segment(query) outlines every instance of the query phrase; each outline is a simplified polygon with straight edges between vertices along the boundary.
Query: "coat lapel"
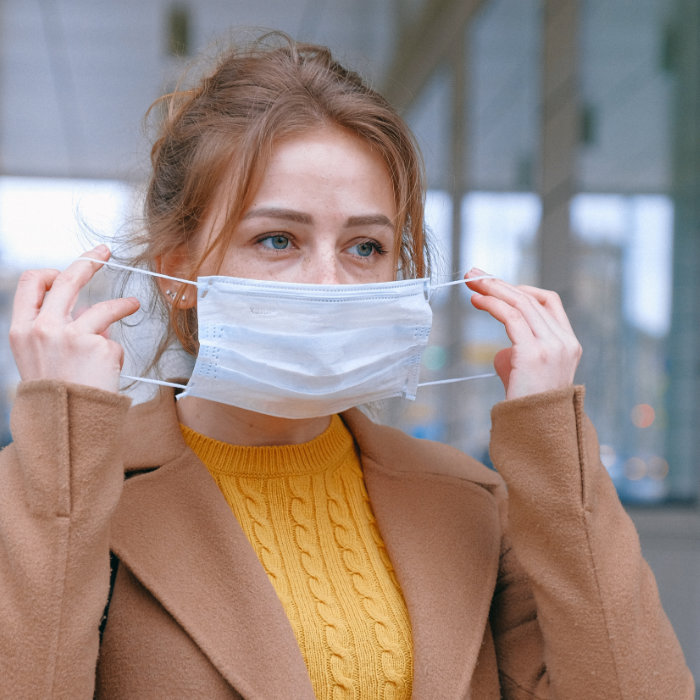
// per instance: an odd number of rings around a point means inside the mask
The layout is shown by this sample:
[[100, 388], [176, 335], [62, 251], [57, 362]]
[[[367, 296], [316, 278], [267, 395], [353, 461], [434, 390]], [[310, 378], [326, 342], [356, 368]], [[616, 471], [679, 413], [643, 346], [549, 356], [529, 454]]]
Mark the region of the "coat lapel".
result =
[[344, 418], [354, 435], [362, 457], [364, 474], [374, 513], [401, 586], [411, 619], [414, 648], [413, 698], [466, 698], [483, 638], [497, 576], [500, 550], [500, 525], [498, 507], [492, 493], [503, 489], [497, 476], [452, 448], [434, 443], [410, 441], [399, 431], [375, 425], [357, 411], [346, 413]]
[[152, 472], [127, 481], [112, 525], [112, 547], [119, 558], [185, 630], [229, 683], [247, 698], [293, 697], [312, 700], [314, 696], [306, 667], [284, 609], [240, 526], [206, 468], [186, 446], [180, 433], [170, 397], [169, 406], [161, 401], [155, 423], [148, 422], [153, 406], [137, 407], [132, 417], [144, 428], [145, 420], [152, 443], [132, 447], [131, 466], [144, 467], [159, 463], [157, 457], [170, 456], [163, 466]]
[[[128, 446], [127, 467], [134, 470], [164, 464], [159, 469], [126, 482], [125, 491], [112, 524], [112, 547], [119, 557], [188, 633], [232, 686], [247, 697], [277, 697], [314, 698], [311, 682], [285, 611], [246, 537], [207, 470], [184, 443], [177, 422], [171, 393], [132, 410], [130, 420], [141, 428], [127, 433], [147, 435], [141, 443]], [[399, 431], [375, 425], [355, 409], [342, 416], [358, 444], [373, 511], [404, 594], [412, 626], [414, 649], [413, 698], [468, 698], [469, 685], [479, 653], [497, 575], [500, 546], [500, 522], [493, 494], [503, 488], [497, 476], [448, 446], [410, 440]]]

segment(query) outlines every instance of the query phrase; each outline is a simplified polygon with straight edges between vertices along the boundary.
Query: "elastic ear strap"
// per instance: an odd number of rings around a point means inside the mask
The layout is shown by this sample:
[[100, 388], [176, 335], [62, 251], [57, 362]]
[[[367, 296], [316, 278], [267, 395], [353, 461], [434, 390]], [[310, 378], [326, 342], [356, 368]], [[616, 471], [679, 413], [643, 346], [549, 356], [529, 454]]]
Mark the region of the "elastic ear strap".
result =
[[185, 390], [187, 386], [182, 384], [149, 378], [143, 377], [138, 377], [125, 374], [121, 374], [120, 377], [124, 379], [162, 386], [171, 387]]
[[[110, 260], [104, 261], [86, 256], [81, 256], [81, 259], [89, 260], [110, 267], [129, 271], [186, 284], [198, 287], [198, 283], [192, 280], [175, 277], [140, 268], [129, 266], [114, 262]], [[485, 274], [479, 276], [464, 278], [447, 282], [431, 285], [431, 290], [433, 291], [440, 288], [462, 284], [472, 281], [476, 281], [484, 279], [495, 279], [494, 275]]]
[[81, 259], [89, 260], [107, 266], [147, 275], [190, 285], [197, 287], [199, 286], [197, 282], [192, 280], [182, 278], [174, 277], [144, 269], [125, 265], [111, 261], [104, 261], [86, 256], [81, 256]]
[[459, 284], [466, 284], [467, 282], [476, 281], [484, 279], [495, 279], [495, 275], [485, 274], [479, 276], [464, 278], [457, 280], [431, 285], [431, 289], [435, 290], [444, 287], [451, 286]]
[[496, 372], [489, 372], [475, 375], [452, 378], [419, 383], [416, 385], [420, 387], [438, 385], [460, 382], [484, 378], [488, 378], [496, 376]]

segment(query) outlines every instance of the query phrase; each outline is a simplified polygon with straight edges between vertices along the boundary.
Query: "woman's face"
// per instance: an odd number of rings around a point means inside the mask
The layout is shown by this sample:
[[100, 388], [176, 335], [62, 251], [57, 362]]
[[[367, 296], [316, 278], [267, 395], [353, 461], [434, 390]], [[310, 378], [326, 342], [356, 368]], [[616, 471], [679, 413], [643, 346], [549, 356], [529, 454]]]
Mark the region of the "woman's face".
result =
[[[279, 141], [275, 146], [258, 190], [234, 231], [220, 267], [216, 268], [213, 262], [206, 262], [199, 274], [219, 274], [257, 279], [324, 284], [343, 284], [387, 281], [394, 280], [398, 256], [395, 227], [397, 213], [391, 181], [385, 163], [362, 140], [341, 128], [329, 126]], [[206, 246], [218, 232], [225, 216], [225, 205], [217, 205], [197, 238], [196, 245]]]

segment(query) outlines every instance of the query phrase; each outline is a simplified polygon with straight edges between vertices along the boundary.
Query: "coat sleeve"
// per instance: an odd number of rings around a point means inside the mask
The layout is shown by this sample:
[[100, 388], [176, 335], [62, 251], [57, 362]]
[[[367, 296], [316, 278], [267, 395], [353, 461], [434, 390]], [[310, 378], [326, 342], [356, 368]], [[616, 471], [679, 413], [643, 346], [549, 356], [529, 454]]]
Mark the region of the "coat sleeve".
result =
[[41, 380], [20, 385], [10, 420], [14, 442], [0, 454], [0, 698], [91, 698], [93, 694], [99, 625], [109, 587], [109, 521], [122, 489], [121, 436], [129, 398], [85, 387]]
[[682, 700], [694, 698], [694, 683], [675, 635], [661, 607], [655, 580], [642, 555], [636, 529], [624, 510], [600, 458], [597, 436], [583, 409], [583, 388], [577, 387], [503, 402], [494, 406], [491, 448], [493, 462], [508, 486], [507, 540], [502, 556], [500, 583], [494, 599], [493, 630], [504, 692], [509, 697], [642, 699], [672, 698]]

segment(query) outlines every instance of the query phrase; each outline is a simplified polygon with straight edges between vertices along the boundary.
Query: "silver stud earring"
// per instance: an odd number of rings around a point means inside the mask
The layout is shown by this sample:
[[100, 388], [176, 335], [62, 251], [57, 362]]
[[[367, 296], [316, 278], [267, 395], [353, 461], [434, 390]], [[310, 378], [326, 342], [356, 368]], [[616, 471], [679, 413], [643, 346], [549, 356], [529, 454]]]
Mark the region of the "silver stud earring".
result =
[[[165, 291], [166, 296], [170, 299], [170, 300], [173, 304], [177, 299], [177, 293], [169, 289]], [[179, 299], [180, 302], [183, 303], [186, 301], [186, 295], [183, 294]]]

